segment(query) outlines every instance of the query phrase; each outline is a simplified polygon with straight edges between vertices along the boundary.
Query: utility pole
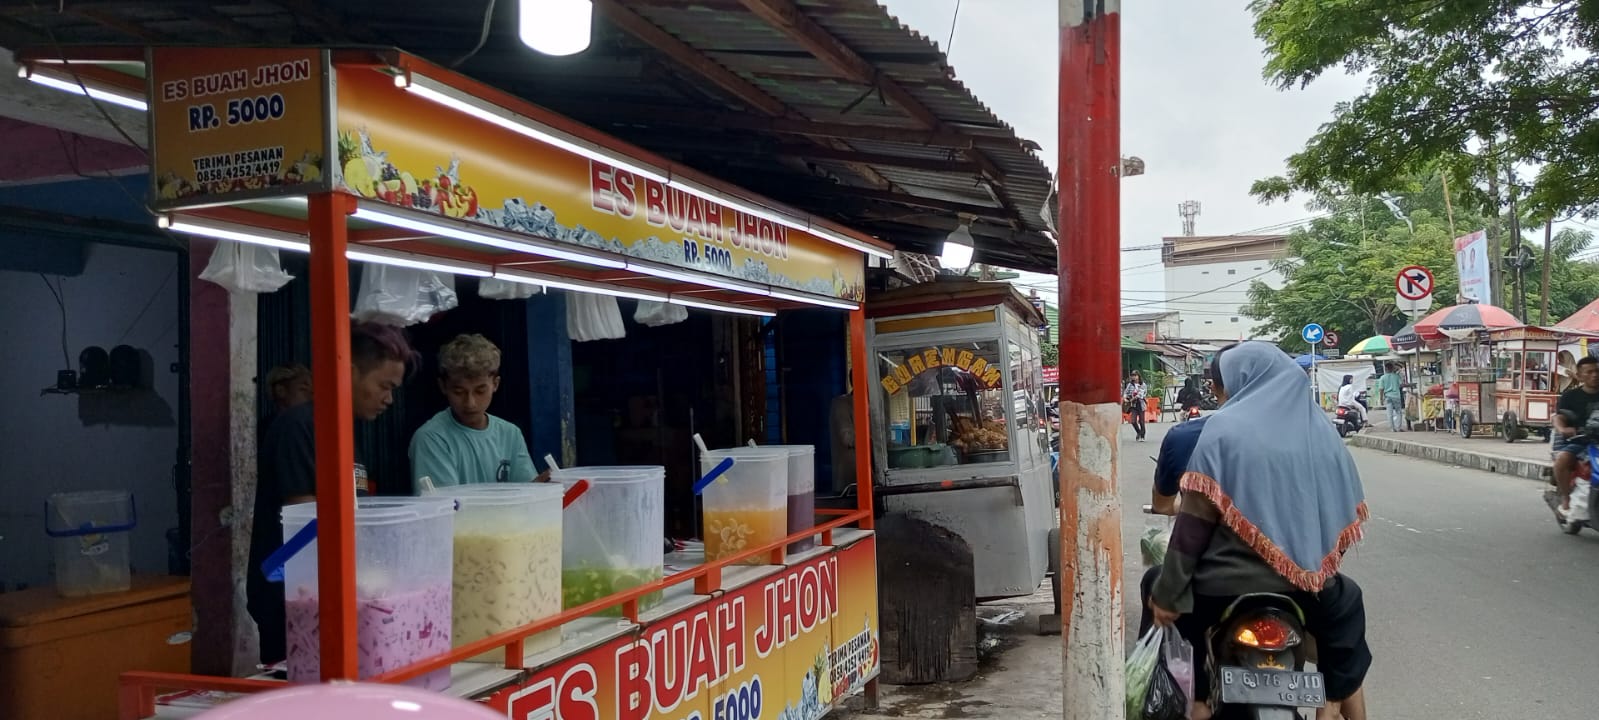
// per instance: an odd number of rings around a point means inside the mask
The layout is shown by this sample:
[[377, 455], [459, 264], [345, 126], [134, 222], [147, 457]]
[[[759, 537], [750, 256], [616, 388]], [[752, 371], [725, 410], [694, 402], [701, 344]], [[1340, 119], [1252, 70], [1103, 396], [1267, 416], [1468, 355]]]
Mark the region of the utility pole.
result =
[[1063, 676], [1063, 717], [1067, 720], [1120, 720], [1124, 715], [1121, 509], [1117, 486], [1120, 413], [1120, 176], [1120, 0], [1060, 0], [1058, 153], [1060, 217], [1072, 219], [1061, 226], [1058, 272], [1061, 305], [1061, 346], [1074, 348], [1069, 372], [1061, 372], [1060, 539], [1061, 620], [1064, 649]]
[[1518, 191], [1513, 164], [1507, 163], [1506, 169], [1509, 215], [1509, 256], [1515, 258], [1513, 268], [1516, 293], [1509, 307], [1518, 320], [1524, 321], [1527, 317], [1525, 298], [1525, 265], [1522, 254], [1523, 239], [1521, 232], [1518, 203]]
[[1546, 224], [1542, 263], [1542, 285], [1541, 296], [1540, 325], [1547, 326], [1549, 322], [1549, 318], [1551, 262], [1552, 219], [1547, 219]]
[[1201, 202], [1193, 200], [1188, 200], [1179, 204], [1179, 215], [1183, 219], [1182, 226], [1182, 232], [1184, 237], [1191, 237], [1195, 235], [1196, 227], [1196, 218], [1201, 212]]
[[1486, 230], [1486, 236], [1488, 244], [1490, 304], [1503, 302], [1502, 272], [1503, 256], [1501, 241], [1501, 207], [1495, 137], [1488, 137], [1485, 143], [1485, 153], [1489, 162], [1488, 181], [1488, 192], [1491, 209]]

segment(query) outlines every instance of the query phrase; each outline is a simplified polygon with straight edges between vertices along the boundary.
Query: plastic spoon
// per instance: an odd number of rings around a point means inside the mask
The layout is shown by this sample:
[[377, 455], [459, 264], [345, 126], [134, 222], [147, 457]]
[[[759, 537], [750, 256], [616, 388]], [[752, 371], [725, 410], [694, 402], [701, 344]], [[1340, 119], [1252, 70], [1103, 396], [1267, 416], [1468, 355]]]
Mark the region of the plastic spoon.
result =
[[562, 505], [563, 509], [568, 508], [590, 488], [590, 482], [586, 479], [580, 479], [564, 490], [562, 501]]

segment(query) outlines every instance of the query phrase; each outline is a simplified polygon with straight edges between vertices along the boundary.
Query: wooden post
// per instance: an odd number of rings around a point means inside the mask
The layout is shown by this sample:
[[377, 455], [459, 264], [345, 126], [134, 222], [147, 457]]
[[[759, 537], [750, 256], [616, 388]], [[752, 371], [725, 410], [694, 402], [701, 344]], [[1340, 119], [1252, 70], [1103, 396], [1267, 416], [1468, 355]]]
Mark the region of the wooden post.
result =
[[1060, 496], [1064, 719], [1071, 720], [1104, 720], [1124, 717], [1122, 561], [1117, 465], [1120, 410], [1120, 258], [1119, 187], [1121, 167], [1119, 124], [1120, 0], [1061, 0], [1060, 7], [1059, 127], [1060, 217], [1071, 219], [1061, 227], [1058, 275], [1060, 300], [1073, 311], [1061, 314], [1061, 348], [1073, 347], [1071, 373], [1061, 372], [1061, 417]]
[[355, 506], [353, 420], [351, 402], [350, 299], [347, 257], [347, 217], [353, 210], [353, 197], [340, 193], [322, 193], [309, 196], [311, 335], [313, 385], [315, 389], [314, 423], [318, 530], [317, 542], [321, 667], [322, 680], [355, 680], [358, 676], [354, 528], [353, 510]]
[[1540, 325], [1547, 326], [1549, 322], [1549, 317], [1551, 269], [1552, 262], [1550, 255], [1552, 240], [1552, 218], [1546, 221], [1542, 268]]

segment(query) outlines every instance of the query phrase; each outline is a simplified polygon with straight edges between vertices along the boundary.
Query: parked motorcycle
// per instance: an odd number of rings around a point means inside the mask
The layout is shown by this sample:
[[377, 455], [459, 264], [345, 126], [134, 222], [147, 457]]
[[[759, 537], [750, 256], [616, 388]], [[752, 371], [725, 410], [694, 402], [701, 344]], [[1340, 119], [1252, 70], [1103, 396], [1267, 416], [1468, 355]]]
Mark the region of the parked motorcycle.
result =
[[[1322, 673], [1304, 670], [1307, 661], [1306, 632], [1302, 619], [1304, 613], [1290, 597], [1274, 593], [1258, 593], [1240, 596], [1233, 601], [1216, 625], [1207, 630], [1205, 648], [1198, 649], [1207, 654], [1215, 720], [1299, 720], [1301, 708], [1320, 708], [1326, 705], [1326, 686]], [[1152, 505], [1143, 505], [1144, 514], [1154, 513]]]

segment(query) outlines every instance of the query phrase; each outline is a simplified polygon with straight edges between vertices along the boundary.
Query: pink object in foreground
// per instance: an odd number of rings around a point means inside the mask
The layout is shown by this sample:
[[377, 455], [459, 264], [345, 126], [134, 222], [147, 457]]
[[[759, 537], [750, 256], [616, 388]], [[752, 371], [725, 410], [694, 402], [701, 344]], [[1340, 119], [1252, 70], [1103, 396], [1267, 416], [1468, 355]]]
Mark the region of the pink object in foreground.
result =
[[361, 720], [503, 720], [503, 716], [481, 705], [457, 698], [407, 686], [351, 683], [336, 683], [299, 686], [264, 693], [228, 703], [198, 715], [199, 720]]

